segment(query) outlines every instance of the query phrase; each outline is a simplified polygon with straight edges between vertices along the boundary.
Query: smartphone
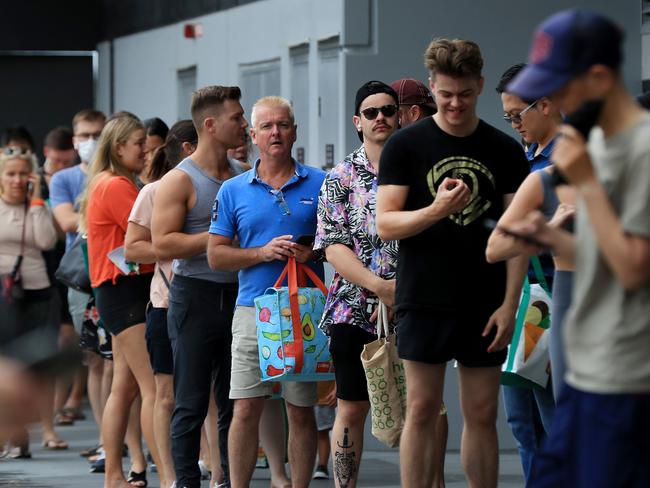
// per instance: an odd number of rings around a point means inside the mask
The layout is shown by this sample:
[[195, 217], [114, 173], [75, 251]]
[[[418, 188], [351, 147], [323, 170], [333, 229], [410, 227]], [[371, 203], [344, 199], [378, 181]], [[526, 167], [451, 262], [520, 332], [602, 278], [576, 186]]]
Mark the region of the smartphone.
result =
[[525, 235], [508, 229], [498, 225], [496, 221], [492, 219], [485, 219], [484, 224], [485, 227], [491, 230], [498, 230], [504, 234], [511, 237], [521, 240], [527, 243], [538, 247], [543, 249], [547, 249], [550, 247], [546, 244], [545, 244], [531, 236]]
[[27, 189], [26, 187], [27, 195], [30, 196], [31, 196], [33, 192], [33, 185], [32, 181], [28, 181], [27, 184]]
[[306, 246], [312, 246], [315, 240], [315, 235], [311, 234], [312, 235], [302, 235], [297, 238], [294, 242], [301, 245]]

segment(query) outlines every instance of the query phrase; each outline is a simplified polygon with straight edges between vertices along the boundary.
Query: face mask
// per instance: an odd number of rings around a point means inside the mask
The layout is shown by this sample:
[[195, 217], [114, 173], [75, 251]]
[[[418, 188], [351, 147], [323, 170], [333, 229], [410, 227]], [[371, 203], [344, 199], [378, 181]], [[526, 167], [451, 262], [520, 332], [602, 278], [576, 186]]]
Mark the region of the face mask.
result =
[[597, 123], [605, 103], [604, 99], [597, 99], [586, 102], [574, 112], [568, 115], [565, 120], [565, 123], [572, 126], [581, 133], [585, 140], [588, 140], [590, 131]]
[[89, 139], [78, 143], [77, 147], [77, 151], [81, 160], [89, 164], [91, 163], [96, 151], [97, 145], [97, 140], [93, 139]]

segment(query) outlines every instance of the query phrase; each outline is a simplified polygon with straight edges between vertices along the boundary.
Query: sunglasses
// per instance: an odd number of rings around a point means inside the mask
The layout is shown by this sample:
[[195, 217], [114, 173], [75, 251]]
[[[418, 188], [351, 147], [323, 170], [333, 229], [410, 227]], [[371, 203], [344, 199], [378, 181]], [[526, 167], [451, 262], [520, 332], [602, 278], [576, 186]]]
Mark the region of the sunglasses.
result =
[[517, 124], [521, 124], [523, 116], [536, 105], [539, 100], [535, 100], [518, 114], [514, 115], [504, 114], [503, 119], [506, 123], [510, 124], [514, 123]]
[[31, 150], [15, 146], [8, 146], [3, 149], [3, 154], [7, 156], [16, 156], [29, 155], [31, 154]]
[[360, 111], [367, 120], [372, 120], [376, 119], [380, 111], [385, 117], [391, 117], [395, 115], [398, 110], [398, 106], [394, 104], [389, 105], [385, 105], [381, 107], [369, 107]]

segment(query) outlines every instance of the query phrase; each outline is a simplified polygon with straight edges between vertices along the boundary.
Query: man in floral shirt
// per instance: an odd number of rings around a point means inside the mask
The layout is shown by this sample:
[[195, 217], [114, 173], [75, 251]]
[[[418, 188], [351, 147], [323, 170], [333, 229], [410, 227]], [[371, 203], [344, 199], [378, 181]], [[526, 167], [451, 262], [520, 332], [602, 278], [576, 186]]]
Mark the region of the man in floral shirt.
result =
[[394, 302], [397, 241], [383, 242], [377, 234], [375, 226], [375, 202], [380, 154], [390, 135], [398, 129], [398, 96], [390, 86], [378, 81], [371, 81], [361, 86], [356, 95], [353, 123], [363, 144], [332, 169], [324, 182], [319, 195], [318, 224], [314, 249], [322, 249], [336, 272], [330, 288], [320, 327], [331, 337], [330, 349], [335, 364], [338, 410], [332, 434], [335, 483], [337, 487], [355, 487], [363, 443], [364, 422], [369, 410], [369, 404], [365, 376], [360, 359], [363, 346], [376, 338], [375, 327], [376, 310], [380, 300], [390, 308]]

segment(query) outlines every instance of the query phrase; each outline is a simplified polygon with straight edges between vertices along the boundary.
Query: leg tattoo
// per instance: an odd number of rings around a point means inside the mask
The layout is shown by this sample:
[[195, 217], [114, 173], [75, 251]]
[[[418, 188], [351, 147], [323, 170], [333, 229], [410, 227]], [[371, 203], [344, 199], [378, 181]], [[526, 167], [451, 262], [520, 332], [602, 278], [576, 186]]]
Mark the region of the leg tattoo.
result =
[[347, 488], [351, 480], [355, 479], [357, 470], [356, 461], [356, 455], [354, 451], [349, 451], [354, 445], [354, 443], [349, 443], [348, 436], [349, 429], [346, 427], [344, 430], [343, 444], [337, 441], [337, 446], [343, 450], [336, 449], [334, 456], [334, 472], [339, 484], [340, 488]]

